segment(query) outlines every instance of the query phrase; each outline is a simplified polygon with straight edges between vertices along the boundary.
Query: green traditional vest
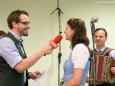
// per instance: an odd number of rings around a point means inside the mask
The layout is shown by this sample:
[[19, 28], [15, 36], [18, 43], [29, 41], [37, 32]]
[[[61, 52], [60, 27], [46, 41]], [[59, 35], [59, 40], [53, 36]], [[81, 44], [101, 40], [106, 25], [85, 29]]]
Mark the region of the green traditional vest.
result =
[[[3, 59], [0, 55], [0, 86], [24, 86], [24, 73], [18, 73], [16, 70], [11, 68], [4, 59], [4, 57]], [[18, 48], [19, 53], [23, 59], [26, 58], [26, 55], [23, 54], [23, 50], [22, 52], [20, 45], [21, 46], [19, 41], [9, 32], [10, 33], [7, 33], [6, 37], [8, 37], [15, 43], [17, 50]]]

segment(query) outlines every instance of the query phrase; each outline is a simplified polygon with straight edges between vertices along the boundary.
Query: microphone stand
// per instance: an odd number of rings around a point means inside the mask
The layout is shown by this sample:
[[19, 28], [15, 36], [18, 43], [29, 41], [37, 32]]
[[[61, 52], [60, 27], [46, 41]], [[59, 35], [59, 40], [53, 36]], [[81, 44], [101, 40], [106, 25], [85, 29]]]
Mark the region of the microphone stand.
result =
[[95, 27], [94, 23], [91, 23], [91, 30], [92, 36], [93, 48], [93, 55], [92, 59], [89, 60], [92, 61], [93, 61], [94, 67], [94, 86], [96, 86], [96, 55], [95, 50], [94, 39], [94, 35]]
[[[60, 66], [62, 53], [61, 52], [61, 42], [59, 43], [59, 47], [58, 60], [58, 86], [60, 86]], [[59, 0], [57, 2], [57, 7], [51, 14], [51, 15], [57, 10], [58, 11], [58, 15], [59, 25], [59, 34], [63, 33], [62, 32], [61, 27], [61, 15], [60, 17], [61, 13], [64, 14], [59, 7]]]

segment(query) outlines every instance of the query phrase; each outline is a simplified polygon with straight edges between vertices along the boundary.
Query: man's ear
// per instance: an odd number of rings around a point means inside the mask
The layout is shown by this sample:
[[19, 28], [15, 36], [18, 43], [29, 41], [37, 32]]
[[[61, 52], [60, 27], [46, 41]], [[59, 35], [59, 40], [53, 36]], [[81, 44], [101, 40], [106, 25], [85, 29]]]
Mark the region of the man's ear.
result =
[[17, 27], [17, 24], [14, 20], [12, 23], [13, 27]]
[[107, 36], [106, 39], [107, 41]]

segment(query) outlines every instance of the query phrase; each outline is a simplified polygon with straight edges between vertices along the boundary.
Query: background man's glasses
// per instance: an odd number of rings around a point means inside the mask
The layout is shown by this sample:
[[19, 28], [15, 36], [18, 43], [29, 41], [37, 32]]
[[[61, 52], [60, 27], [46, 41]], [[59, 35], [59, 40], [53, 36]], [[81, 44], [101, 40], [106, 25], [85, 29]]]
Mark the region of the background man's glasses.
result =
[[29, 22], [18, 22], [24, 24], [25, 25], [29, 25], [31, 23]]

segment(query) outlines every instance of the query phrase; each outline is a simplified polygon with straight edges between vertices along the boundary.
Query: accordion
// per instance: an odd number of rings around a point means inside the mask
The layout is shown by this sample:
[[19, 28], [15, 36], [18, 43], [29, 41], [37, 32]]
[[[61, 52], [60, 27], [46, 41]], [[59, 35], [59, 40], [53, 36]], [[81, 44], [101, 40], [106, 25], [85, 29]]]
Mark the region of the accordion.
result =
[[[107, 56], [105, 55], [106, 53], [102, 55], [96, 55], [95, 59], [96, 57], [96, 84], [101, 84], [105, 82], [108, 83], [115, 83], [115, 74], [112, 74], [111, 69], [111, 67], [115, 67], [115, 61], [113, 57]], [[90, 80], [91, 80], [91, 84], [95, 83], [94, 82], [94, 63], [92, 63], [91, 66], [91, 71], [89, 72], [91, 72], [89, 76]]]

